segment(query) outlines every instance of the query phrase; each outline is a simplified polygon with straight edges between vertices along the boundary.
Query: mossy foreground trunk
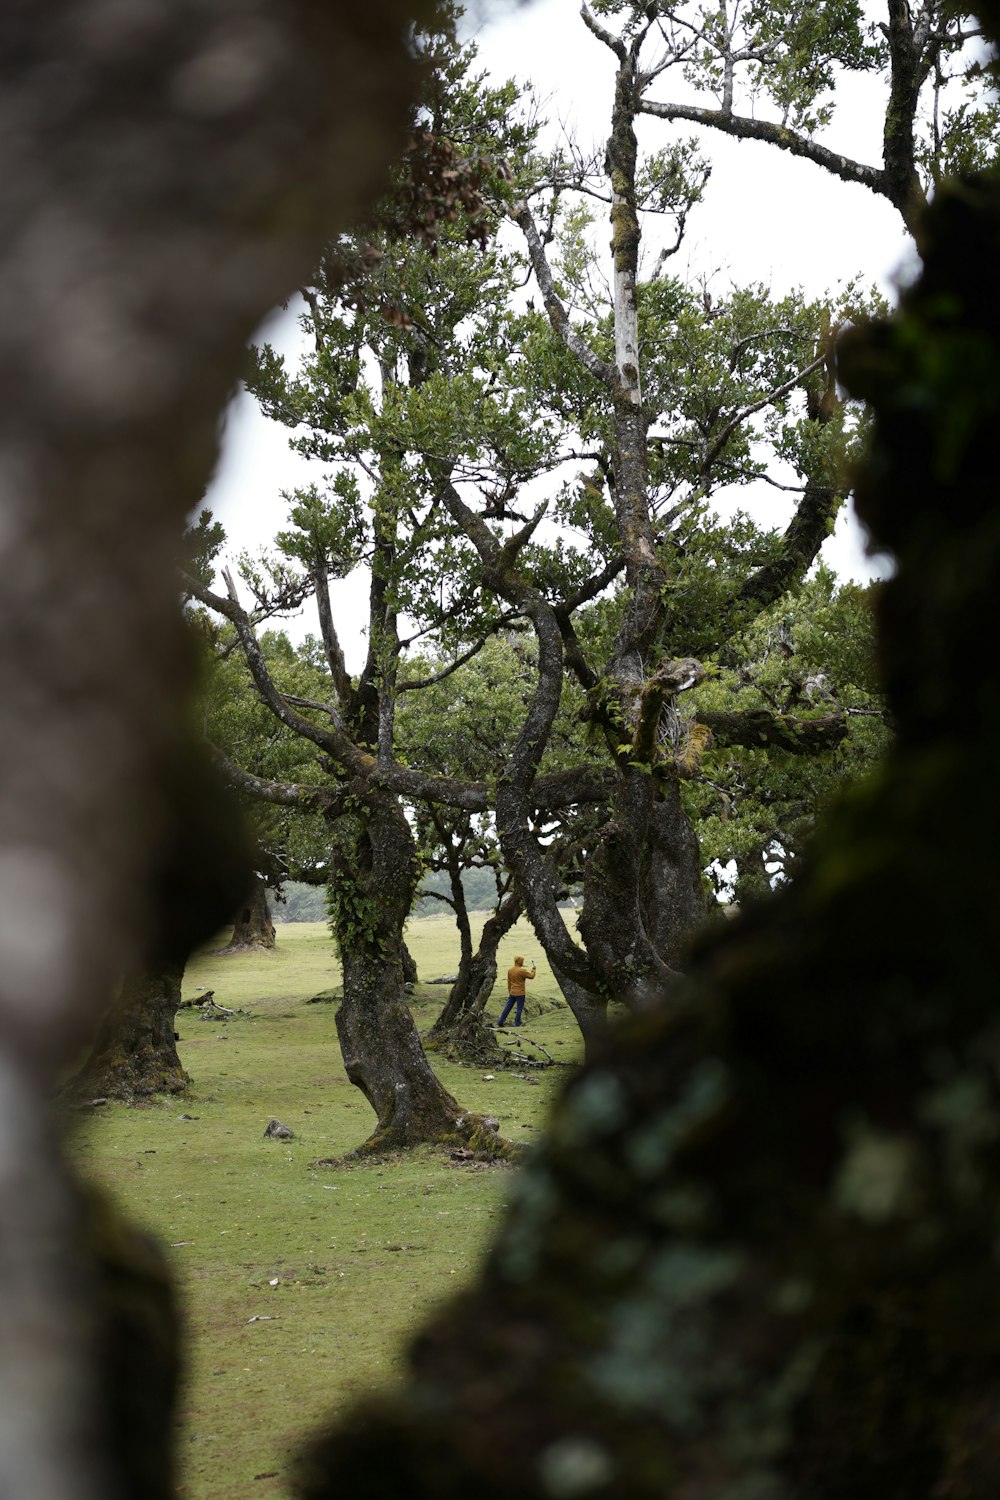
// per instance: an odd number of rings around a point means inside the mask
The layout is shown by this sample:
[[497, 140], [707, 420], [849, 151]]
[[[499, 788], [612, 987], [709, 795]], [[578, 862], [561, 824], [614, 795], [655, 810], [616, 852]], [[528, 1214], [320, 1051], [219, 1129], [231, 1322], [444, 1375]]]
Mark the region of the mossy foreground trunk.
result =
[[975, 840], [968, 835], [969, 789], [988, 785], [1000, 738], [1000, 669], [992, 643], [1000, 581], [1000, 279], [1000, 191], [994, 179], [940, 189], [921, 240], [925, 272], [893, 323], [844, 344], [843, 376], [875, 406], [876, 432], [858, 507], [877, 540], [896, 551], [900, 571], [883, 592], [880, 645], [900, 738], [877, 779], [838, 806], [794, 884], [702, 945], [675, 1008], [635, 1019], [569, 1087], [477, 1285], [435, 1319], [411, 1351], [409, 1384], [352, 1415], [310, 1457], [300, 1495], [435, 1500], [578, 1497], [593, 1500], [991, 1500], [1000, 1494], [1000, 1029], [997, 1001], [1000, 811], [994, 796], [977, 796]]
[[90, 1060], [66, 1089], [68, 1096], [80, 1098], [108, 1097], [131, 1101], [155, 1095], [184, 1092], [191, 1083], [180, 1062], [175, 1040], [174, 1021], [181, 998], [182, 964], [164, 962], [126, 980], [120, 995], [101, 1025]]
[[350, 1081], [362, 1091], [378, 1117], [374, 1133], [353, 1155], [394, 1151], [427, 1142], [468, 1140], [499, 1155], [510, 1149], [476, 1116], [464, 1111], [437, 1079], [426, 1058], [405, 996], [403, 927], [411, 908], [417, 874], [412, 834], [396, 798], [375, 791], [366, 796], [362, 813], [351, 821], [351, 834], [342, 836], [336, 864], [337, 878], [331, 889], [331, 906], [343, 964], [344, 996], [335, 1020], [345, 1067]]

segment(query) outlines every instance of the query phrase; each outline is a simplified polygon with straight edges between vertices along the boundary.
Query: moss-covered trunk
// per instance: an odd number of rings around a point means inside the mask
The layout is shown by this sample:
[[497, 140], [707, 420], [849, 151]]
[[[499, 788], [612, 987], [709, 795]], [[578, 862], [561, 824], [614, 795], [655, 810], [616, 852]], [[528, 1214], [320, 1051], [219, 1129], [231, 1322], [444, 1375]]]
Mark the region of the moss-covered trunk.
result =
[[129, 1101], [155, 1095], [184, 1092], [191, 1083], [181, 1064], [175, 1041], [174, 1018], [180, 1003], [183, 964], [162, 961], [125, 981], [120, 995], [103, 1020], [89, 1060], [64, 1091], [72, 1098], [110, 1097]]
[[417, 876], [413, 836], [396, 798], [376, 790], [367, 794], [357, 814], [341, 823], [336, 880], [330, 891], [331, 914], [343, 965], [344, 999], [337, 1013], [337, 1030], [347, 1076], [366, 1098], [377, 1116], [374, 1132], [353, 1154], [398, 1150], [427, 1142], [472, 1138], [481, 1130], [482, 1121], [466, 1112], [439, 1082], [428, 1063], [406, 1000], [403, 967], [403, 929], [412, 904]]
[[404, 983], [408, 985], [413, 985], [417, 983], [419, 978], [417, 964], [405, 941], [402, 947], [402, 967]]

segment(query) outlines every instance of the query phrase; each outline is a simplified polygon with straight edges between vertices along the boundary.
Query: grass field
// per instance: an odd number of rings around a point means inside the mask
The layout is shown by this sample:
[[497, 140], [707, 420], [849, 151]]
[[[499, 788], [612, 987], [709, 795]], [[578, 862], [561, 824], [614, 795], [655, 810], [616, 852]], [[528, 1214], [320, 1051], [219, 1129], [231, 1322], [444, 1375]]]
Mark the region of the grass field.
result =
[[[513, 1169], [462, 1165], [430, 1150], [384, 1163], [316, 1169], [313, 1159], [342, 1155], [367, 1137], [375, 1116], [344, 1075], [331, 1004], [309, 1004], [310, 997], [339, 984], [340, 975], [326, 927], [319, 923], [282, 925], [274, 954], [218, 957], [207, 951], [192, 960], [184, 980], [185, 999], [212, 988], [220, 1004], [247, 1010], [250, 1018], [206, 1023], [194, 1009], [179, 1013], [180, 1056], [192, 1078], [191, 1096], [134, 1109], [114, 1104], [79, 1128], [70, 1149], [84, 1174], [108, 1188], [135, 1221], [152, 1229], [167, 1247], [182, 1296], [189, 1336], [189, 1370], [182, 1406], [180, 1493], [188, 1500], [243, 1500], [286, 1495], [285, 1468], [301, 1436], [364, 1390], [394, 1377], [406, 1338], [433, 1307], [470, 1277], [508, 1198]], [[434, 1065], [446, 1087], [468, 1108], [498, 1116], [506, 1136], [529, 1143], [543, 1125], [549, 1102], [568, 1074], [562, 1066], [520, 1077], [499, 1070], [493, 1078], [435, 1057]], [[458, 942], [450, 919], [437, 916], [412, 923], [407, 937], [422, 980], [455, 972]], [[522, 1028], [561, 1062], [572, 1064], [580, 1055], [579, 1035], [568, 1010], [551, 1007]], [[529, 928], [519, 926], [505, 940], [500, 953], [501, 975], [518, 952], [537, 960], [539, 975], [528, 996], [545, 1003], [559, 994]], [[430, 1028], [448, 988], [420, 983], [412, 1006], [419, 1029]], [[263, 1131], [272, 1115], [296, 1132], [292, 1141], [264, 1140]], [[505, 997], [500, 982], [490, 1009], [495, 1018]]]

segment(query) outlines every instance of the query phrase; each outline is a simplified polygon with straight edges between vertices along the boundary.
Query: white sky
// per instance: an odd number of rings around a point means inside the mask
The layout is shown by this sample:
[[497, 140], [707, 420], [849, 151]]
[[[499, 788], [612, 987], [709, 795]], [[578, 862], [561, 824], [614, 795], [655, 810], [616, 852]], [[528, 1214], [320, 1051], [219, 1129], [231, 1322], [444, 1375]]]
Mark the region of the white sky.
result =
[[[891, 205], [862, 187], [833, 181], [818, 167], [760, 143], [734, 141], [706, 131], [702, 148], [715, 164], [705, 200], [691, 215], [685, 244], [669, 270], [713, 275], [721, 293], [729, 283], [763, 282], [778, 296], [797, 286], [816, 297], [858, 275], [892, 295], [894, 275], [914, 254]], [[497, 20], [473, 26], [481, 66], [499, 81], [511, 76], [533, 83], [555, 134], [564, 124], [584, 146], [604, 141], [613, 85], [614, 57], [581, 23], [576, 0], [538, 0], [522, 9], [480, 6], [480, 15], [498, 14]], [[289, 430], [262, 417], [252, 399], [241, 393], [226, 412], [220, 466], [205, 501], [228, 531], [230, 554], [267, 547], [286, 519], [280, 491], [322, 479], [323, 467], [289, 451]], [[881, 159], [881, 124], [877, 88], [852, 83], [850, 97], [839, 96], [836, 119], [822, 140], [831, 147], [874, 165]], [[821, 555], [842, 577], [866, 580], [879, 570], [865, 554], [860, 526], [845, 511]], [[357, 634], [342, 632], [349, 665], [356, 670], [363, 651], [360, 626], [366, 616], [365, 581], [356, 575], [334, 587], [334, 611], [358, 622]], [[302, 343], [293, 308], [270, 318], [258, 335], [292, 360]], [[759, 501], [744, 492], [739, 503], [764, 524], [784, 525], [791, 514], [790, 501], [763, 485]], [[691, 127], [644, 119], [639, 122], [640, 145], [659, 146], [694, 133]], [[309, 614], [301, 625], [291, 621], [292, 633], [317, 632]], [[665, 79], [651, 97], [669, 97]]]

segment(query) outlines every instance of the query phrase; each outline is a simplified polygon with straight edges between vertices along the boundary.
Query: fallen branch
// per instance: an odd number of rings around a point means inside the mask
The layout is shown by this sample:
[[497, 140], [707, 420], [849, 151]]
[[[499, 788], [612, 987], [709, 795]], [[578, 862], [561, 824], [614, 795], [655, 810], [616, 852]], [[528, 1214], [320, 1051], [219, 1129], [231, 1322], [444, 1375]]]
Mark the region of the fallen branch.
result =
[[[531, 1038], [517, 1038], [513, 1046], [503, 1048], [505, 1055], [515, 1061], [520, 1062], [527, 1066], [542, 1067], [555, 1064], [555, 1060], [540, 1043]], [[544, 1055], [545, 1062], [518, 1052], [514, 1048], [524, 1045], [532, 1047]], [[508, 1028], [497, 1027], [496, 1035], [508, 1033]]]

